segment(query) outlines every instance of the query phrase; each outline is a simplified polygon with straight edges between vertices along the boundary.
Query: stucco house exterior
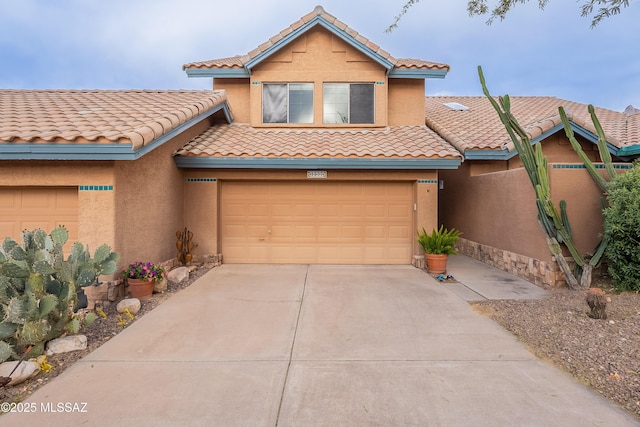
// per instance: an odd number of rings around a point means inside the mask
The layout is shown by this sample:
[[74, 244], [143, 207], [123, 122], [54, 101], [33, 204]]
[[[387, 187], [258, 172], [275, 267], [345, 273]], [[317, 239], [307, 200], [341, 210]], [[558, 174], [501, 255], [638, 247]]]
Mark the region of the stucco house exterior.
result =
[[[429, 230], [443, 223], [463, 230], [462, 251], [505, 269], [517, 270], [498, 260], [507, 253], [532, 265], [545, 263], [540, 272], [521, 274], [535, 281], [554, 283], [552, 263], [535, 219], [535, 207], [524, 173], [500, 123], [486, 99], [479, 97], [425, 97], [426, 79], [446, 77], [449, 65], [424, 60], [396, 58], [319, 7], [247, 54], [186, 64], [183, 68], [189, 77], [212, 79], [212, 91], [38, 91], [0, 90], [0, 235], [18, 237], [21, 229], [65, 224], [75, 239], [94, 247], [106, 242], [121, 254], [121, 264], [138, 260], [160, 262], [176, 257], [175, 232], [187, 226], [198, 244], [195, 256], [217, 256], [230, 263], [410, 264], [421, 255], [414, 232], [423, 227]], [[585, 105], [551, 98], [533, 97], [514, 100], [514, 110], [538, 142], [542, 141], [553, 165], [553, 190], [559, 197], [576, 198], [577, 226], [592, 230], [591, 215], [599, 214], [594, 204], [575, 196], [575, 187], [590, 180], [564, 139], [557, 117], [557, 105], [569, 105], [575, 126], [585, 147], [597, 157]], [[638, 156], [638, 115], [600, 110], [613, 154], [622, 164]], [[589, 247], [591, 240], [579, 241], [580, 248]]]
[[[497, 114], [486, 97], [426, 97], [425, 122], [461, 152], [465, 160], [459, 169], [439, 173], [443, 184], [439, 200], [440, 219], [446, 226], [460, 228], [464, 233], [459, 242], [460, 252], [540, 284], [557, 285], [565, 282], [546, 244], [545, 234], [538, 222], [534, 190], [511, 141]], [[583, 149], [593, 162], [601, 162], [597, 146], [597, 133], [586, 105], [552, 97], [516, 97], [511, 97], [511, 110], [533, 143], [540, 143], [548, 160], [551, 194], [556, 206], [562, 199], [567, 202], [569, 220], [577, 247], [582, 254], [592, 254], [602, 234], [601, 193], [570, 144], [565, 132], [558, 110], [561, 105], [567, 113], [572, 128]], [[631, 167], [630, 161], [640, 156], [640, 111], [630, 107], [623, 113], [595, 107], [596, 114], [607, 136], [608, 148], [617, 169], [620, 173]]]

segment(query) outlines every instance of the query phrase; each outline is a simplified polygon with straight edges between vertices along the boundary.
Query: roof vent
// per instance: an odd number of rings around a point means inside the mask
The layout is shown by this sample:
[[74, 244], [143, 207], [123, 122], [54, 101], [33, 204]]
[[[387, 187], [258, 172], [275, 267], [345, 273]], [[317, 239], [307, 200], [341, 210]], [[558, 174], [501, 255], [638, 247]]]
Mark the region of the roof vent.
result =
[[459, 111], [463, 111], [468, 110], [471, 108], [457, 102], [449, 102], [443, 104], [452, 110]]

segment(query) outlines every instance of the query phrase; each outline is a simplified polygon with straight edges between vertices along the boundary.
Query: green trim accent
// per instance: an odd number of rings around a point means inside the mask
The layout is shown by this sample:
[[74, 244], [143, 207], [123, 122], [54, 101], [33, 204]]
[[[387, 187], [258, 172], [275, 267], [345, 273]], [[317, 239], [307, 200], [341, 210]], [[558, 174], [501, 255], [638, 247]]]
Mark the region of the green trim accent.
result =
[[79, 187], [79, 191], [113, 191], [114, 187], [113, 185], [80, 185]]
[[262, 83], [259, 81], [252, 81], [251, 84], [255, 85], [259, 85]]
[[184, 70], [187, 74], [188, 78], [203, 78], [201, 77], [209, 78], [213, 77], [224, 78], [250, 78], [250, 72], [245, 68], [225, 68], [221, 69], [199, 68], [189, 68]]
[[[553, 169], [586, 169], [585, 164], [552, 164]], [[615, 164], [612, 166], [616, 169], [624, 170], [633, 168], [631, 164]], [[605, 169], [604, 164], [599, 163], [594, 165], [596, 169]]]
[[418, 182], [416, 183], [421, 184], [438, 184], [438, 180], [426, 179], [420, 179], [416, 181]]
[[378, 85], [383, 85], [386, 83], [382, 81], [376, 81], [375, 84]]
[[183, 168], [199, 168], [222, 169], [242, 168], [253, 169], [341, 169], [397, 170], [442, 169], [458, 169], [462, 159], [363, 159], [341, 158], [274, 158], [232, 157], [213, 157], [175, 156], [174, 160], [177, 166]]
[[395, 68], [389, 72], [389, 77], [392, 78], [419, 79], [433, 78], [444, 79], [449, 71], [447, 70], [418, 69]]
[[186, 178], [185, 181], [188, 182], [217, 182], [217, 179], [215, 178]]

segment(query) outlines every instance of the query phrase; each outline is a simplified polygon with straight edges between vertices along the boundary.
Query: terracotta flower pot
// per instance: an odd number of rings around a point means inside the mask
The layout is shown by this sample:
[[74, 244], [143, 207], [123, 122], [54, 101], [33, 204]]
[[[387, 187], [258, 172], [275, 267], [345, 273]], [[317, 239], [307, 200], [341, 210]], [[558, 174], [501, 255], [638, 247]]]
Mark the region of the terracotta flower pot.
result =
[[129, 291], [129, 296], [132, 298], [137, 298], [142, 301], [145, 301], [150, 299], [152, 295], [154, 287], [154, 282], [144, 280], [127, 278], [127, 282]]
[[427, 268], [429, 273], [438, 274], [442, 274], [446, 273], [446, 267], [448, 258], [448, 254], [425, 254], [425, 258], [427, 263]]

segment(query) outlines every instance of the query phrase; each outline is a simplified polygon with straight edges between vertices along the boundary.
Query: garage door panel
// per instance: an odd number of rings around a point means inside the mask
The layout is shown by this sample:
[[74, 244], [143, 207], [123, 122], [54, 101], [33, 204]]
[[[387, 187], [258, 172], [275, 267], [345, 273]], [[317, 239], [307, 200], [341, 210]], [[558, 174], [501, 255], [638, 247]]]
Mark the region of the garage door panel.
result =
[[[411, 261], [413, 210], [413, 195], [411, 183], [357, 182], [267, 182], [261, 183], [223, 182], [221, 188], [221, 244], [226, 263], [268, 262], [273, 263], [377, 263], [407, 264]], [[250, 221], [254, 224], [244, 227], [239, 226]], [[252, 212], [250, 219], [246, 212]]]
[[76, 187], [64, 188], [58, 188], [0, 187], [0, 241], [6, 237], [10, 237], [17, 241], [21, 241], [23, 229], [31, 230], [38, 228], [48, 232], [61, 225], [65, 226], [69, 232], [69, 239], [65, 247], [65, 251], [69, 249], [71, 244], [78, 240], [78, 193]]

